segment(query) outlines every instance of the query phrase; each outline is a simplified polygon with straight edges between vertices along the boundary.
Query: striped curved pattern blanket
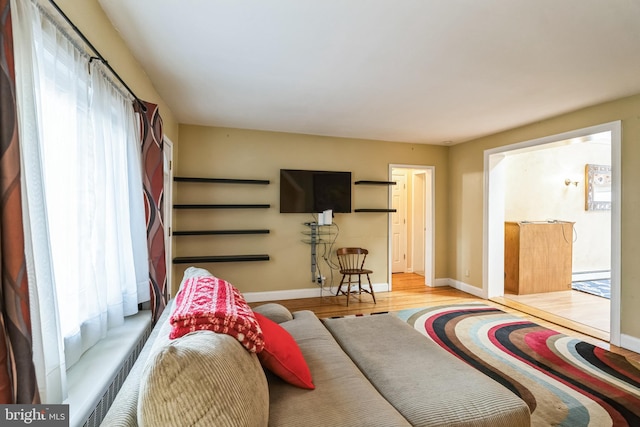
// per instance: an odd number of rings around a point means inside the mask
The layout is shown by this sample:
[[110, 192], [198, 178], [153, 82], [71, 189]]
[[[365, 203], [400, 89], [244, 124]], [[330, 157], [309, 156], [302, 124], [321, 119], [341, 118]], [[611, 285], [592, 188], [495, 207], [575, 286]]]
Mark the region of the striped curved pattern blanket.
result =
[[640, 370], [638, 364], [616, 354], [485, 305], [467, 304], [451, 306], [441, 306], [405, 310], [395, 313], [401, 318], [448, 351], [502, 384], [523, 399], [532, 411], [532, 426], [595, 426], [640, 426]]

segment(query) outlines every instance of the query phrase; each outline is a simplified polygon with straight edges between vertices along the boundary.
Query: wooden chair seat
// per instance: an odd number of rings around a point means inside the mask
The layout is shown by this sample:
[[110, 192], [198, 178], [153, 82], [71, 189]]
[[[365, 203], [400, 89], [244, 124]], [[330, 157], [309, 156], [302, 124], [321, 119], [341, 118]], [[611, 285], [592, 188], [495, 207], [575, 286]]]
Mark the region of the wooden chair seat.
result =
[[[358, 294], [360, 297], [363, 292], [371, 294], [374, 304], [376, 303], [374, 291], [369, 276], [374, 271], [364, 268], [364, 264], [368, 253], [368, 249], [348, 247], [349, 248], [341, 248], [337, 250], [337, 256], [341, 274], [343, 275], [337, 291], [336, 296], [341, 294], [347, 296], [347, 305], [348, 307], [351, 294]], [[368, 281], [369, 289], [363, 289], [362, 284], [362, 275], [365, 275]], [[357, 276], [358, 291], [351, 291], [352, 284], [356, 284], [354, 276]], [[346, 288], [343, 290], [343, 285]]]
[[373, 272], [372, 270], [364, 269], [343, 269], [345, 270], [340, 270], [340, 273], [345, 274], [357, 275], [358, 274], [372, 274]]

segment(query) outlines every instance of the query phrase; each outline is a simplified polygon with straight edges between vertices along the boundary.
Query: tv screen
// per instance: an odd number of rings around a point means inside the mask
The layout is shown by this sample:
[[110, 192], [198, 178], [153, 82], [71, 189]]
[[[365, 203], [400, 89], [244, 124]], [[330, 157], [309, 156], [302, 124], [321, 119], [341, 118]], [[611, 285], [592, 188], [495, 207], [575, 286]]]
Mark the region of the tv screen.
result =
[[317, 171], [305, 170], [280, 169], [280, 213], [316, 213], [331, 209], [335, 213], [351, 213], [351, 172]]

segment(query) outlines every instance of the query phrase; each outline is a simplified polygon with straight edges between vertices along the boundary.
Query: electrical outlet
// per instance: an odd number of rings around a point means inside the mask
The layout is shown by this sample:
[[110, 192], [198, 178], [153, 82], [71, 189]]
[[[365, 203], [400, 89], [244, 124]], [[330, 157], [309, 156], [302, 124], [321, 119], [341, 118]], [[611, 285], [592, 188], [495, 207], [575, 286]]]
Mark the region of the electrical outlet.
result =
[[464, 273], [465, 277], [469, 277], [470, 273], [469, 269], [466, 269]]

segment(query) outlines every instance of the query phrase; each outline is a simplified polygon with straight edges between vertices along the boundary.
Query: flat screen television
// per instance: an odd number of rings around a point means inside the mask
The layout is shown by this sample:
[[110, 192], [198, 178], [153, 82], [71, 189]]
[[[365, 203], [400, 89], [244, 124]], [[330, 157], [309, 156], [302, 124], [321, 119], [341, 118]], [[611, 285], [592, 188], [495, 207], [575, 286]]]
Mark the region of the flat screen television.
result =
[[331, 209], [335, 213], [351, 213], [351, 172], [280, 169], [280, 213], [316, 213]]

